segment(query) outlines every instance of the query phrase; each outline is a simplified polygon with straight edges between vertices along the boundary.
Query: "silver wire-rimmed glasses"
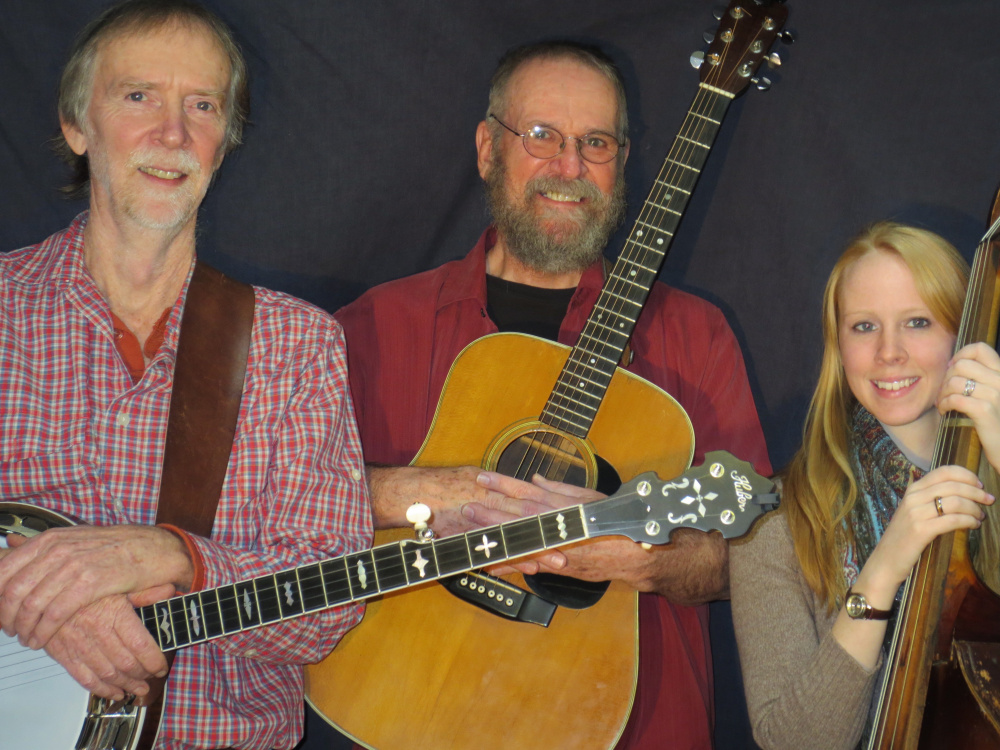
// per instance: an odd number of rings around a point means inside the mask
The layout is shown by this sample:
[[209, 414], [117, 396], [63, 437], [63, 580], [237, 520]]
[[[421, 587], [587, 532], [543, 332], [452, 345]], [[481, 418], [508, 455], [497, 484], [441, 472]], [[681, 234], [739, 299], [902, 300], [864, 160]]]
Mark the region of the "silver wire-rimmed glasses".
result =
[[596, 164], [606, 163], [612, 160], [625, 145], [610, 134], [600, 131], [585, 134], [579, 137], [573, 136], [565, 136], [556, 129], [539, 125], [532, 126], [528, 131], [522, 133], [515, 130], [490, 113], [488, 117], [492, 118], [504, 128], [520, 138], [525, 149], [531, 156], [542, 159], [549, 159], [561, 154], [568, 140], [576, 141], [578, 152], [585, 161]]

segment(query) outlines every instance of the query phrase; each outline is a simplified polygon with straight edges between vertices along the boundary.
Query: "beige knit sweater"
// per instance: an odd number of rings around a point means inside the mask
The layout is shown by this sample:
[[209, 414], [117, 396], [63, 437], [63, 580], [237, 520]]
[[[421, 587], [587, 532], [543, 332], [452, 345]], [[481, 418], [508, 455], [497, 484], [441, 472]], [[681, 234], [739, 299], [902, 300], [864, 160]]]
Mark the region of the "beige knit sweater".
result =
[[852, 748], [857, 745], [863, 731], [878, 670], [868, 672], [839, 646], [830, 633], [837, 611], [828, 614], [802, 576], [784, 515], [777, 511], [760, 522], [751, 536], [730, 544], [730, 567], [733, 615], [749, 712], [755, 740], [765, 750], [791, 750]]

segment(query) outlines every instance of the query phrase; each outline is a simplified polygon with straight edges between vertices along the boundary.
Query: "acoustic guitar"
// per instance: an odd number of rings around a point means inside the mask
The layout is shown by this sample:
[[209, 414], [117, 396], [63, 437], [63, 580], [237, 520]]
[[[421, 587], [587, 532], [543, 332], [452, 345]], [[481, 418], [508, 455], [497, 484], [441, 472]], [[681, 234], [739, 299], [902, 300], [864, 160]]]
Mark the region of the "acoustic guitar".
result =
[[[753, 522], [776, 502], [771, 482], [756, 475], [748, 464], [720, 451], [707, 455], [703, 465], [674, 480], [662, 481], [652, 473], [640, 476], [611, 497], [438, 540], [428, 539], [402, 541], [178, 597], [137, 609], [138, 616], [165, 653], [281, 621], [417, 586], [491, 564], [603, 535], [622, 535], [644, 544], [666, 544], [674, 528], [716, 529], [730, 538], [745, 534]], [[150, 750], [158, 734], [159, 705], [155, 712], [129, 701], [115, 702], [91, 696], [43, 651], [33, 651], [0, 632], [0, 746], [36, 750]], [[52, 527], [75, 525], [67, 516], [26, 504], [0, 501], [0, 547], [8, 533], [31, 537]]]
[[[693, 430], [686, 414], [669, 393], [617, 367], [731, 102], [754, 78], [784, 23], [788, 10], [775, 3], [734, 0], [727, 8], [702, 63], [699, 89], [650, 193], [574, 348], [519, 334], [498, 334], [477, 340], [463, 350], [451, 367], [428, 436], [412, 464], [423, 466], [477, 465], [526, 479], [535, 474], [593, 488], [608, 467], [626, 480], [649, 468], [666, 477], [682, 472], [693, 456]], [[614, 582], [592, 607], [536, 614], [519, 575], [506, 580], [471, 574], [449, 584], [370, 602], [365, 618], [321, 664], [306, 669], [307, 698], [320, 715], [363, 746], [383, 750], [422, 748], [612, 748], [624, 728], [633, 703], [638, 669], [637, 594], [622, 584]], [[496, 379], [496, 362], [526, 362], [516, 378]], [[403, 538], [406, 530], [376, 534], [378, 540]]]

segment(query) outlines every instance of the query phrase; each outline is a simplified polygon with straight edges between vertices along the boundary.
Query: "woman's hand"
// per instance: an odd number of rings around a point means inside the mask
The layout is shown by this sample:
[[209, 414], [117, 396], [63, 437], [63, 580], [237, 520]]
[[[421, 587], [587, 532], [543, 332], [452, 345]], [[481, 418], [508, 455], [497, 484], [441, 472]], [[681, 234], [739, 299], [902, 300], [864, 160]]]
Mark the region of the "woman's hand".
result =
[[[883, 536], [862, 569], [852, 588], [855, 592], [863, 594], [874, 609], [891, 610], [897, 590], [909, 574], [924, 549], [936, 537], [957, 529], [978, 527], [985, 516], [981, 506], [994, 503], [993, 496], [985, 492], [976, 475], [964, 468], [956, 466], [942, 466], [930, 472], [908, 488]], [[871, 670], [877, 666], [886, 627], [886, 620], [852, 620], [843, 607], [831, 632], [840, 645], [865, 668]]]
[[973, 421], [986, 457], [995, 469], [1000, 470], [1000, 357], [994, 349], [983, 343], [976, 343], [964, 347], [955, 354], [949, 364], [937, 403], [938, 410], [943, 414], [951, 409], [966, 415]]
[[985, 515], [981, 506], [994, 503], [994, 498], [982, 488], [982, 484], [973, 472], [958, 466], [942, 466], [930, 472], [908, 488], [883, 536], [859, 575], [856, 585], [876, 608], [889, 610], [899, 586], [909, 574], [922, 552], [935, 537], [958, 529], [971, 529], [979, 526]]

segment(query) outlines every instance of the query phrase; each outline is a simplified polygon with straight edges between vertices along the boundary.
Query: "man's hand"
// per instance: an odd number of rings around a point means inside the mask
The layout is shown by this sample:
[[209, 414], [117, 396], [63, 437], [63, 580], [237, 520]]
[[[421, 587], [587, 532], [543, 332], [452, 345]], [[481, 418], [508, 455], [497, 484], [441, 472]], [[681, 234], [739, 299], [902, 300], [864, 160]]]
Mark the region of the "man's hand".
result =
[[[587, 580], [620, 580], [639, 591], [660, 593], [676, 604], [695, 605], [728, 596], [728, 545], [720, 535], [679, 528], [671, 535], [671, 544], [644, 549], [637, 543], [617, 537], [589, 540], [558, 551], [548, 552], [525, 561], [491, 569], [494, 574], [502, 574], [514, 568], [526, 574], [541, 572], [557, 573]], [[492, 472], [480, 472], [479, 483], [490, 491], [485, 501], [467, 504], [463, 510], [465, 517], [479, 526], [486, 526], [598, 499], [603, 496], [595, 491], [555, 482], [536, 476], [531, 484]]]
[[6, 634], [18, 637], [21, 644], [34, 649], [46, 647], [52, 637], [76, 614], [90, 605], [115, 595], [140, 596], [151, 589], [159, 595], [172, 593], [174, 587], [189, 588], [193, 575], [193, 566], [182, 540], [170, 532], [156, 527], [123, 525], [107, 527], [83, 526], [51, 529], [29, 540], [13, 535], [7, 537], [11, 549], [0, 560], [0, 624]]
[[115, 595], [86, 606], [69, 619], [49, 641], [46, 650], [50, 656], [62, 665], [76, 681], [89, 691], [101, 697], [120, 700], [127, 694], [142, 696], [149, 691], [148, 679], [154, 676], [163, 677], [166, 673], [168, 662], [124, 595]]
[[405, 517], [406, 510], [411, 504], [419, 502], [428, 506], [432, 512], [430, 524], [438, 536], [448, 536], [472, 530], [479, 527], [463, 516], [461, 509], [463, 504], [470, 502], [487, 502], [488, 490], [477, 483], [478, 468], [468, 466], [443, 468], [407, 467], [367, 467], [376, 529], [384, 529], [410, 526]]

